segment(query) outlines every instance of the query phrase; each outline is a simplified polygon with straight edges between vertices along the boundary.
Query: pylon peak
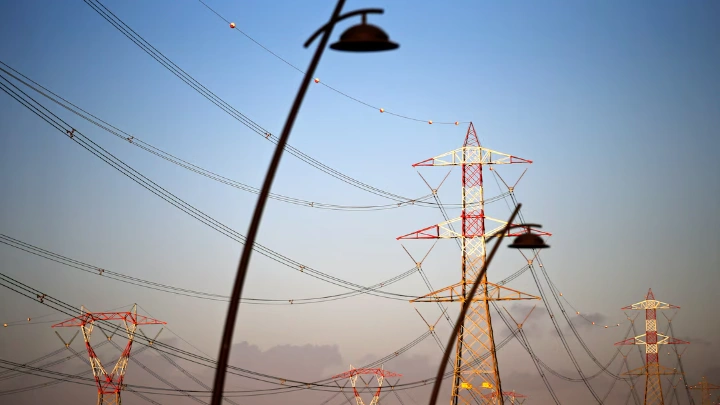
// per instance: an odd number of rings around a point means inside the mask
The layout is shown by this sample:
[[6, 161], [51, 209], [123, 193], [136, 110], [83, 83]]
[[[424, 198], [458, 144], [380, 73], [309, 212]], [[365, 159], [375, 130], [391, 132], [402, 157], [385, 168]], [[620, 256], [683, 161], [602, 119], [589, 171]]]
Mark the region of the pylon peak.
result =
[[481, 146], [481, 144], [478, 138], [472, 122], [470, 122], [466, 135], [465, 141], [463, 146]]

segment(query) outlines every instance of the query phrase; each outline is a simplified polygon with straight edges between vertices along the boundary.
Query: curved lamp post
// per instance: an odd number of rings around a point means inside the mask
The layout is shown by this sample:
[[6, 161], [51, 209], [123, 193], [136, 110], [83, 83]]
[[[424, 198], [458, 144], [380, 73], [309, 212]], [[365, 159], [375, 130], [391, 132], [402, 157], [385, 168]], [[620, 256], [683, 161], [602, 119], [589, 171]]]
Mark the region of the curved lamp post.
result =
[[252, 251], [268, 196], [283, 152], [301, 104], [332, 31], [336, 23], [344, 19], [362, 14], [362, 23], [350, 28], [343, 33], [339, 41], [331, 45], [332, 49], [344, 51], [359, 52], [379, 51], [397, 49], [399, 45], [389, 41], [389, 36], [378, 27], [366, 23], [366, 14], [383, 14], [383, 9], [363, 9], [340, 15], [345, 0], [339, 0], [329, 22], [316, 31], [304, 45], [305, 49], [322, 33], [322, 37], [302, 82], [280, 136], [273, 155], [260, 193], [255, 208], [239, 263], [231, 296], [217, 363], [212, 396], [211, 405], [217, 405], [221, 404], [231, 344], [244, 282]]
[[430, 400], [428, 405], [435, 405], [438, 397], [443, 377], [452, 347], [460, 328], [464, 323], [465, 316], [483, 278], [487, 271], [488, 267], [503, 239], [510, 229], [517, 228], [526, 228], [526, 233], [519, 235], [509, 247], [519, 249], [537, 249], [550, 248], [540, 236], [531, 233], [529, 228], [540, 228], [541, 226], [537, 224], [524, 224], [514, 225], [512, 224], [522, 205], [518, 203], [510, 218], [504, 228], [489, 237], [497, 237], [498, 239], [495, 244], [479, 273], [471, 289], [463, 302], [461, 310], [445, 350], [437, 373]]

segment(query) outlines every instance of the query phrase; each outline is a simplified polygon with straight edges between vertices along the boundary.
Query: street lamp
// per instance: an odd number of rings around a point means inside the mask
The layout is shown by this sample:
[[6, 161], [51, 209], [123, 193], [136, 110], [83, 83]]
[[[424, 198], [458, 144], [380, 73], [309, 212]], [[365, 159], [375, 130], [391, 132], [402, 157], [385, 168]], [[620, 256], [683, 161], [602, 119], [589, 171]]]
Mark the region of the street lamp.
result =
[[339, 0], [329, 21], [312, 35], [304, 45], [306, 49], [318, 35], [323, 34], [320, 43], [306, 72], [279, 138], [257, 201], [238, 266], [222, 337], [214, 381], [211, 405], [217, 405], [221, 404], [231, 344], [245, 278], [253, 248], [263, 213], [278, 166], [293, 125], [310, 82], [336, 23], [344, 19], [362, 14], [362, 23], [350, 28], [343, 33], [339, 41], [331, 45], [332, 49], [344, 51], [361, 52], [379, 51], [397, 49], [399, 45], [390, 41], [388, 35], [378, 27], [366, 23], [366, 14], [383, 14], [383, 9], [363, 9], [339, 15], [346, 0]]
[[483, 278], [487, 271], [488, 267], [503, 239], [510, 229], [522, 227], [526, 229], [526, 232], [517, 236], [514, 241], [509, 247], [519, 249], [539, 249], [550, 248], [540, 236], [531, 233], [529, 228], [538, 228], [542, 226], [535, 224], [522, 224], [516, 225], [512, 224], [522, 205], [518, 203], [504, 228], [491, 236], [498, 239], [495, 244], [464, 301], [459, 315], [443, 355], [438, 371], [429, 403], [429, 405], [435, 405], [438, 397], [443, 377], [453, 344], [461, 326], [463, 325], [465, 316]]

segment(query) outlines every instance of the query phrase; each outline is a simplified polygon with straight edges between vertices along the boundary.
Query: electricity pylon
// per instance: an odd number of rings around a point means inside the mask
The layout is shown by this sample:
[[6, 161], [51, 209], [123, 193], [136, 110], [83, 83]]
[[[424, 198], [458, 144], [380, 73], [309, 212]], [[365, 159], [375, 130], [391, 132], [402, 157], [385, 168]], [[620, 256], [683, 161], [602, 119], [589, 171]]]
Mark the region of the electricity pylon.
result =
[[622, 308], [624, 310], [645, 310], [646, 318], [646, 333], [614, 344], [617, 345], [645, 345], [646, 351], [646, 364], [642, 367], [624, 373], [624, 375], [644, 375], [646, 379], [644, 398], [644, 405], [664, 405], [664, 401], [661, 383], [661, 375], [673, 375], [679, 373], [674, 369], [659, 365], [658, 346], [662, 344], [688, 344], [688, 342], [666, 336], [657, 332], [657, 326], [656, 309], [680, 309], [677, 306], [655, 300], [653, 292], [649, 289], [645, 300], [635, 304]]
[[362, 375], [374, 375], [377, 380], [377, 388], [374, 393], [371, 402], [367, 405], [378, 405], [380, 394], [384, 380], [389, 377], [400, 377], [403, 375], [384, 370], [384, 368], [355, 368], [350, 364], [350, 370], [332, 377], [333, 380], [342, 379], [349, 379], [353, 389], [356, 405], [365, 405], [357, 389], [356, 384], [357, 379], [360, 378], [367, 388], [371, 385], [360, 376]]
[[[83, 307], [80, 315], [69, 320], [53, 325], [51, 327], [80, 327], [90, 359], [90, 363], [98, 391], [97, 405], [121, 405], [121, 392], [123, 388], [123, 382], [136, 330], [138, 325], [157, 324], [165, 324], [167, 323], [137, 314], [137, 305], [134, 305], [130, 312], [98, 312], [94, 313], [88, 312]], [[90, 338], [96, 321], [122, 321], [126, 330], [128, 341], [125, 348], [110, 374], [106, 371], [91, 345]]]
[[698, 384], [689, 387], [689, 389], [697, 390], [701, 390], [701, 405], [712, 405], [711, 395], [710, 391], [715, 390], [720, 390], [720, 386], [713, 384], [708, 383], [705, 377], [702, 377], [701, 382]]
[[[463, 147], [417, 163], [412, 166], [462, 166], [462, 212], [460, 217], [401, 236], [396, 239], [445, 239], [456, 238], [461, 241], [461, 282], [415, 299], [410, 302], [464, 302], [469, 288], [475, 281], [486, 260], [486, 239], [502, 229], [507, 222], [485, 216], [484, 207], [483, 167], [488, 165], [511, 164], [528, 164], [532, 161], [491, 150], [481, 146], [472, 123], [470, 123]], [[490, 395], [493, 403], [504, 404], [488, 301], [499, 300], [527, 300], [540, 298], [488, 282], [486, 273], [476, 296], [471, 298], [473, 302], [468, 311], [456, 340], [456, 356], [453, 366], [453, 383], [451, 395], [451, 405], [457, 405], [460, 400], [463, 405], [474, 403], [476, 398], [487, 396], [481, 390], [491, 390], [495, 395]], [[496, 229], [486, 232], [485, 219], [499, 223]], [[540, 235], [548, 235], [547, 233], [531, 230]], [[456, 232], [453, 225], [458, 225], [461, 230]], [[482, 356], [489, 352], [490, 356]]]

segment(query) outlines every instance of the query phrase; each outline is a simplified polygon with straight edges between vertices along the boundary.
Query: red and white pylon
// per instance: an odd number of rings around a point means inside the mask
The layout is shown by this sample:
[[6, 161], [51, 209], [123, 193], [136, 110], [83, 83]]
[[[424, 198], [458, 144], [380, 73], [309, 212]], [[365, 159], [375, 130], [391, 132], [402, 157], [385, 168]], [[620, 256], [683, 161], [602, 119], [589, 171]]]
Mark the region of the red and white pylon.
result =
[[[377, 405], [379, 400], [380, 395], [383, 382], [386, 377], [401, 377], [402, 375], [384, 370], [383, 368], [355, 368], [350, 364], [350, 370], [346, 372], [333, 376], [332, 379], [350, 379], [357, 405], [365, 405], [356, 387], [356, 382], [359, 376], [363, 374], [376, 376], [378, 385], [377, 389], [374, 394], [371, 401], [368, 405]], [[360, 377], [363, 382], [368, 387], [370, 382], [366, 382]]]
[[645, 300], [635, 304], [622, 308], [624, 310], [645, 310], [646, 318], [646, 333], [614, 344], [617, 345], [645, 345], [646, 351], [646, 362], [645, 366], [623, 373], [626, 375], [646, 375], [646, 381], [644, 399], [644, 405], [664, 405], [664, 401], [660, 376], [677, 374], [677, 370], [659, 365], [658, 347], [662, 344], [690, 344], [688, 342], [666, 336], [657, 332], [657, 315], [656, 310], [661, 309], [680, 309], [677, 306], [655, 300], [653, 292], [649, 289]]
[[[488, 282], [486, 272], [475, 297], [467, 297], [469, 287], [473, 285], [486, 260], [486, 241], [507, 225], [505, 221], [494, 219], [485, 214], [483, 171], [486, 166], [514, 164], [530, 164], [532, 161], [482, 147], [472, 123], [470, 123], [462, 147], [414, 164], [413, 167], [430, 166], [460, 166], [462, 171], [462, 210], [459, 217], [398, 237], [397, 240], [412, 239], [459, 239], [461, 248], [461, 278], [460, 282], [412, 300], [411, 302], [462, 302], [468, 299], [473, 300], [456, 339], [456, 356], [453, 365], [453, 382], [450, 405], [470, 405], [476, 403], [476, 397], [485, 395], [489, 389], [496, 394], [490, 398], [493, 404], [503, 405], [504, 401], [493, 333], [489, 302], [495, 300], [534, 300], [538, 297]], [[487, 230], [486, 221], [496, 222], [497, 226]], [[549, 236], [547, 232], [529, 229], [532, 233]], [[516, 236], [520, 233], [509, 233], [505, 236]]]
[[[51, 326], [54, 327], [80, 327], [85, 343], [98, 392], [97, 405], [121, 405], [120, 393], [123, 388], [123, 382], [136, 330], [138, 325], [159, 324], [167, 324], [161, 321], [137, 314], [137, 305], [134, 305], [130, 312], [98, 312], [94, 313], [88, 312], [83, 307], [81, 310], [82, 314], [69, 320]], [[90, 337], [96, 321], [122, 321], [126, 330], [128, 341], [112, 372], [108, 373], [97, 356], [90, 342]]]

